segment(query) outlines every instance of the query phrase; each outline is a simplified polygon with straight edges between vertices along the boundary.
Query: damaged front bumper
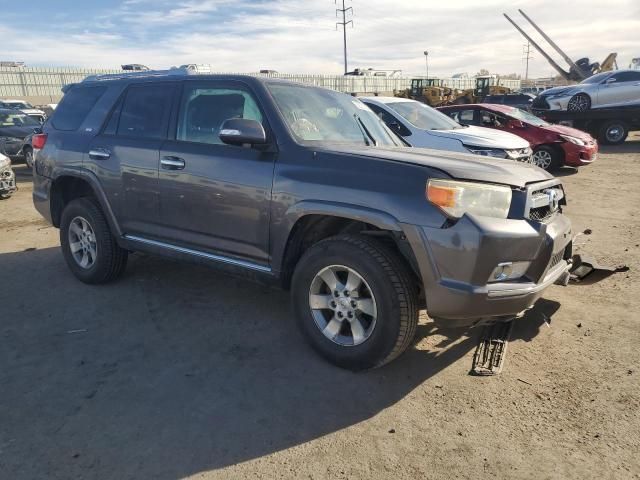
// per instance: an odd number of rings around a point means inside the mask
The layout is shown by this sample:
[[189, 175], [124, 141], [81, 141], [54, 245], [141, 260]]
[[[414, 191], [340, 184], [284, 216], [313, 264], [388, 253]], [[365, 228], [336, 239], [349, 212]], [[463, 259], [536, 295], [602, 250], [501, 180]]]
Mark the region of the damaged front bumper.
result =
[[0, 194], [5, 195], [11, 194], [17, 190], [15, 175], [11, 167], [9, 166], [0, 170]]

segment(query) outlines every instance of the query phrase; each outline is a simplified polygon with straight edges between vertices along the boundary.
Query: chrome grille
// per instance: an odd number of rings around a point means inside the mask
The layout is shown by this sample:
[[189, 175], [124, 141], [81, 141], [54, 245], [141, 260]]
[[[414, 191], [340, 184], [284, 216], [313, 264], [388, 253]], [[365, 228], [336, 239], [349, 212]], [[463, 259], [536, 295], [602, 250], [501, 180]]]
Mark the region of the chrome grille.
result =
[[553, 218], [556, 214], [560, 212], [560, 206], [564, 204], [564, 192], [561, 184], [545, 182], [549, 186], [543, 187], [538, 187], [537, 189], [529, 191], [525, 216], [531, 220], [544, 223]]

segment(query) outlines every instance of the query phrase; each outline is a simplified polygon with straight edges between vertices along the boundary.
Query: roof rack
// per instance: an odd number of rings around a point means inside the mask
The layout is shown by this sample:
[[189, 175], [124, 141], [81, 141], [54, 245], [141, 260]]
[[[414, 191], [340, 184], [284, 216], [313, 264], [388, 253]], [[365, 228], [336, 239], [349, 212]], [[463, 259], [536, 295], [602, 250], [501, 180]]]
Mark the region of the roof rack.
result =
[[148, 78], [170, 76], [178, 76], [195, 75], [197, 73], [185, 68], [174, 68], [167, 70], [160, 70], [138, 71], [125, 72], [113, 74], [88, 75], [82, 82], [116, 80], [132, 78]]

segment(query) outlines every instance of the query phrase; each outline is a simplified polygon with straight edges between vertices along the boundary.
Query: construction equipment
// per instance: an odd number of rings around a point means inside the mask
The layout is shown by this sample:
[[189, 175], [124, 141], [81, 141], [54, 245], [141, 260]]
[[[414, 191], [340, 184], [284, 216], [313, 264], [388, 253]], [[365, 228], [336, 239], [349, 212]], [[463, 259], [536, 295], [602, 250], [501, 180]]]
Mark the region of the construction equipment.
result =
[[408, 98], [422, 102], [430, 106], [435, 107], [447, 104], [455, 98], [456, 91], [453, 89], [444, 85], [444, 81], [436, 78], [414, 78], [411, 82], [411, 87], [395, 94], [396, 97]]
[[504, 16], [525, 38], [551, 65], [565, 80], [579, 82], [595, 74], [606, 71], [617, 69], [617, 53], [614, 52], [609, 54], [602, 63], [595, 62], [591, 63], [588, 57], [581, 58], [575, 62], [529, 17], [519, 8], [519, 13], [526, 19], [543, 38], [547, 43], [553, 47], [569, 66], [569, 71], [564, 69], [536, 42], [517, 24], [506, 14]]
[[482, 101], [482, 99], [488, 95], [501, 95], [511, 93], [511, 89], [507, 87], [500, 85], [500, 78], [496, 75], [484, 75], [476, 77], [476, 86], [472, 89], [468, 89], [455, 93], [449, 103], [457, 105], [464, 104], [478, 103]]

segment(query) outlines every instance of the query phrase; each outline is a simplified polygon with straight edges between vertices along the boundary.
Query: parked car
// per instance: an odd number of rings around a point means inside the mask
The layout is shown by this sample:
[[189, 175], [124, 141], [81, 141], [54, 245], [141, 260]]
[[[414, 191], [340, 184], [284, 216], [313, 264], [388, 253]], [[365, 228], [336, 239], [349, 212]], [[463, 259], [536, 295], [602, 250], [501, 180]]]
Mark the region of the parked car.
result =
[[541, 169], [511, 161], [408, 148], [357, 98], [330, 90], [273, 79], [231, 75], [191, 75], [153, 72], [149, 77], [105, 76], [69, 87], [54, 114], [33, 141], [36, 150], [33, 199], [36, 209], [60, 231], [61, 250], [72, 273], [83, 282], [97, 284], [117, 279], [124, 271], [130, 251], [142, 251], [207, 264], [290, 289], [297, 323], [310, 344], [328, 360], [340, 366], [356, 370], [381, 366], [397, 357], [412, 344], [420, 309], [426, 308], [432, 318], [447, 325], [509, 321], [532, 306], [550, 284], [567, 281], [572, 238], [570, 220], [561, 213], [565, 200], [562, 182]]
[[489, 95], [485, 96], [481, 103], [496, 104], [501, 104], [525, 110], [530, 110], [534, 99], [536, 96], [528, 93], [511, 93], [513, 94], [495, 95]]
[[41, 125], [36, 121], [27, 115], [19, 111], [8, 109], [0, 109], [0, 152], [12, 158], [24, 160], [28, 167], [31, 169], [33, 162], [33, 148], [31, 144], [31, 140], [34, 133], [41, 132]]
[[0, 108], [10, 109], [14, 110], [18, 110], [32, 118], [37, 121], [41, 124], [45, 122], [47, 117], [44, 111], [33, 107], [30, 103], [20, 100], [14, 100], [7, 99], [3, 100], [0, 100]]
[[17, 187], [16, 188], [15, 175], [11, 166], [11, 162], [10, 158], [0, 153], [0, 199], [5, 199], [11, 196], [12, 193], [16, 191]]
[[577, 112], [582, 112], [594, 109], [627, 106], [640, 106], [640, 70], [615, 70], [594, 75], [575, 85], [551, 88], [538, 95], [532, 105], [535, 110], [555, 110]]
[[402, 137], [410, 146], [465, 153], [473, 153], [479, 155], [500, 158], [506, 158], [523, 162], [530, 162], [532, 153], [529, 143], [514, 134], [478, 127], [461, 125], [437, 110], [414, 100], [392, 97], [362, 97], [361, 100], [393, 131]]
[[504, 105], [482, 104], [439, 107], [439, 110], [461, 124], [491, 128], [516, 134], [529, 142], [533, 149], [533, 160], [536, 165], [547, 170], [554, 170], [564, 165], [577, 167], [591, 163], [596, 160], [598, 153], [598, 145], [596, 140], [589, 134], [580, 130], [561, 125], [553, 125], [525, 111]]

